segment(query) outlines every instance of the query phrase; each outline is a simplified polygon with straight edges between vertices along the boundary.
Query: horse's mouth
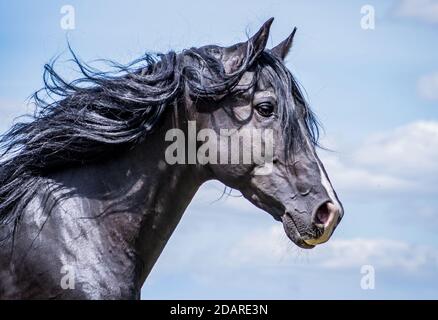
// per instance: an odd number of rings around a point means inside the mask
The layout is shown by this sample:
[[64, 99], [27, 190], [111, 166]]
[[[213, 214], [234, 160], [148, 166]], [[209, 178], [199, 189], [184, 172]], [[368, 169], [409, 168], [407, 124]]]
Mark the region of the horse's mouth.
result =
[[299, 247], [305, 249], [311, 249], [315, 247], [315, 245], [312, 245], [308, 243], [306, 243], [306, 240], [309, 240], [307, 236], [302, 236], [299, 231], [293, 218], [290, 214], [286, 212], [281, 217], [281, 218], [285, 232], [289, 239], [293, 242]]

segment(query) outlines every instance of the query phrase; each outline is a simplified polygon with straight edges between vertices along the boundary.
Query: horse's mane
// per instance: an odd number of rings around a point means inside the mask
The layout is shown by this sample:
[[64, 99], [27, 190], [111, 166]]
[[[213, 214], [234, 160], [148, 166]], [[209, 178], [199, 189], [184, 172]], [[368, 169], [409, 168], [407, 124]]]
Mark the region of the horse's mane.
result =
[[[44, 88], [38, 91], [32, 96], [36, 109], [31, 121], [17, 123], [5, 134], [0, 138], [0, 167], [0, 226], [12, 223], [16, 225], [24, 208], [38, 189], [40, 178], [55, 170], [95, 162], [115, 150], [128, 149], [137, 145], [156, 128], [167, 106], [174, 104], [186, 93], [197, 98], [216, 99], [225, 94], [232, 93], [243, 74], [251, 68], [255, 69], [257, 76], [267, 75], [277, 91], [280, 117], [288, 145], [299, 144], [301, 135], [297, 118], [304, 118], [309, 137], [316, 143], [318, 126], [294, 79], [282, 62], [266, 50], [256, 60], [250, 47], [240, 69], [232, 74], [226, 74], [223, 65], [210, 51], [210, 47], [188, 49], [179, 54], [172, 52], [161, 55], [146, 55], [127, 65], [110, 62], [114, 71], [102, 72], [80, 61], [72, 51], [73, 61], [78, 67], [83, 77], [70, 82], [63, 79], [54, 69], [54, 62], [44, 66]], [[301, 112], [296, 112], [290, 105], [300, 105]]]

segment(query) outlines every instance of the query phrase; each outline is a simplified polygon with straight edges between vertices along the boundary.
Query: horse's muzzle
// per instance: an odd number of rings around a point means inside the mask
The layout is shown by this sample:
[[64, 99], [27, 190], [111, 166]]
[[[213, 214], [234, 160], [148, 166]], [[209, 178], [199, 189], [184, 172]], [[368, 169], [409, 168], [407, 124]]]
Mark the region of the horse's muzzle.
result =
[[317, 245], [325, 242], [329, 240], [334, 230], [340, 221], [343, 214], [342, 208], [329, 201], [325, 201], [321, 205], [317, 206], [312, 214], [307, 216], [308, 218], [287, 212], [282, 217], [283, 226], [288, 237], [297, 245], [302, 248], [312, 248]]

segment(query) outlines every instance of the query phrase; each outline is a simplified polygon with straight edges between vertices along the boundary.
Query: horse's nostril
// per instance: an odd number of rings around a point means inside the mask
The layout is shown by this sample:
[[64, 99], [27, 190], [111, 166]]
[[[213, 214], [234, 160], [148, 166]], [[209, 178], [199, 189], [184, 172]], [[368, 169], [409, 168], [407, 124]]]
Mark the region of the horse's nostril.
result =
[[322, 225], [326, 227], [327, 226], [331, 223], [335, 214], [336, 208], [331, 202], [327, 202], [323, 204], [317, 209], [317, 210], [314, 216], [314, 223], [317, 225]]
[[318, 224], [323, 224], [323, 225], [328, 221], [329, 217], [329, 211], [326, 204], [323, 204], [323, 205], [319, 207], [316, 213], [315, 218], [315, 223]]

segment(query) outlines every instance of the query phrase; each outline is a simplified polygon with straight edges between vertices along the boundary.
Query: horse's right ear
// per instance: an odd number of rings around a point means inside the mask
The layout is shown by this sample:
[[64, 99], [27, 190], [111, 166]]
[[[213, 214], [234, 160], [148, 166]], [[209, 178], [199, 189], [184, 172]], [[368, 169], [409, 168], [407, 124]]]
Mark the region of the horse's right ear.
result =
[[282, 60], [284, 60], [286, 57], [292, 46], [294, 37], [297, 30], [297, 28], [295, 27], [289, 37], [273, 48], [271, 49], [271, 53], [275, 56]]
[[233, 73], [239, 70], [242, 66], [246, 59], [248, 59], [248, 64], [252, 64], [257, 57], [263, 52], [266, 46], [269, 35], [269, 30], [274, 18], [270, 18], [270, 19], [266, 21], [256, 34], [249, 39], [248, 41], [241, 43], [236, 44], [230, 47], [225, 48], [223, 59], [225, 70], [227, 74]]

